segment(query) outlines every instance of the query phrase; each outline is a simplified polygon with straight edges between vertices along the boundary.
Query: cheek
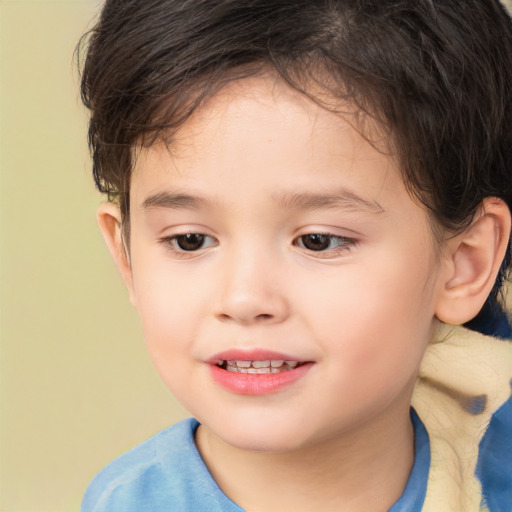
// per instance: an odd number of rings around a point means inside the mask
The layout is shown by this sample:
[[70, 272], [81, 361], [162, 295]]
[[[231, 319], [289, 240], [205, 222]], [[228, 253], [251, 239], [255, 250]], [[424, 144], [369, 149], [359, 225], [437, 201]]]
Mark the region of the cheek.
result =
[[134, 254], [133, 269], [134, 267], [133, 279], [137, 305], [137, 310], [141, 319], [145, 340], [152, 358], [155, 362], [168, 361], [171, 365], [175, 358], [169, 358], [169, 354], [184, 349], [191, 336], [186, 334], [186, 330], [192, 330], [196, 323], [187, 319], [196, 315], [199, 304], [198, 298], [201, 292], [197, 284], [179, 277], [183, 274], [175, 271], [170, 272], [169, 265], [164, 258], [151, 257], [151, 254]]
[[160, 377], [168, 389], [187, 407], [187, 399], [195, 397], [197, 391], [189, 387], [191, 365], [195, 363], [193, 356], [193, 341], [197, 335], [195, 331], [196, 322], [189, 320], [197, 317], [197, 311], [193, 310], [196, 302], [187, 300], [187, 293], [180, 292], [180, 283], [162, 279], [152, 285], [148, 283], [144, 288], [139, 290], [139, 314], [141, 319], [145, 344], [151, 360]]
[[387, 373], [400, 372], [410, 375], [416, 368], [430, 339], [434, 315], [428, 276], [432, 270], [424, 259], [418, 260], [419, 264], [411, 265], [410, 260], [399, 256], [392, 258], [377, 258], [370, 264], [354, 265], [325, 277], [322, 284], [302, 283], [302, 288], [311, 290], [304, 303], [303, 308], [308, 307], [309, 328], [315, 333], [320, 344], [324, 344], [324, 351], [342, 361], [347, 368], [357, 368], [371, 376], [382, 372]]

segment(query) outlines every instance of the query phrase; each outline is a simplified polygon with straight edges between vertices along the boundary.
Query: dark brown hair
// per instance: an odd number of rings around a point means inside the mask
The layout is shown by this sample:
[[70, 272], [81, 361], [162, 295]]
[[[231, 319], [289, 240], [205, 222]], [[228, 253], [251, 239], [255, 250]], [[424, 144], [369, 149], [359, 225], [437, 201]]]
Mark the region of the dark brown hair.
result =
[[[402, 171], [403, 178], [411, 193], [424, 204], [437, 225], [455, 231], [466, 226], [475, 216], [484, 197], [500, 197], [512, 210], [512, 22], [499, 0], [291, 0], [106, 0], [98, 22], [80, 43], [79, 56], [85, 48], [81, 87], [82, 99], [91, 112], [89, 141], [93, 157], [93, 173], [98, 189], [119, 202], [123, 218], [129, 219], [129, 189], [134, 147], [169, 138], [204, 101], [229, 81], [269, 71], [321, 103], [321, 91], [348, 104], [376, 121], [385, 132]], [[498, 281], [502, 279], [510, 260], [510, 250]]]

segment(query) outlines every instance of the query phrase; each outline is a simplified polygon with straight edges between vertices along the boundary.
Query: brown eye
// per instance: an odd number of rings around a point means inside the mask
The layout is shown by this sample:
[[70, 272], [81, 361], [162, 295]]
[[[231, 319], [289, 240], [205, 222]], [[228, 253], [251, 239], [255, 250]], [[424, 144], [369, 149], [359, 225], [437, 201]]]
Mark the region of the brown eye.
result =
[[304, 235], [300, 237], [300, 245], [305, 248], [312, 251], [324, 251], [330, 248], [332, 240], [332, 238], [337, 238], [328, 235], [322, 234], [312, 234]]
[[204, 245], [206, 236], [198, 233], [186, 233], [188, 234], [180, 235], [174, 237], [174, 242], [177, 247], [178, 248], [183, 251], [196, 251], [202, 248]]
[[214, 237], [200, 233], [185, 233], [183, 234], [179, 234], [172, 236], [167, 236], [159, 239], [158, 243], [162, 245], [173, 254], [180, 257], [185, 257], [189, 253], [191, 258], [193, 253], [198, 252], [198, 256], [203, 252], [199, 252], [218, 245], [218, 241]]
[[297, 246], [308, 251], [319, 253], [318, 256], [323, 258], [330, 257], [336, 257], [345, 252], [353, 248], [358, 242], [354, 239], [327, 233], [311, 233], [300, 236], [296, 239], [294, 243]]

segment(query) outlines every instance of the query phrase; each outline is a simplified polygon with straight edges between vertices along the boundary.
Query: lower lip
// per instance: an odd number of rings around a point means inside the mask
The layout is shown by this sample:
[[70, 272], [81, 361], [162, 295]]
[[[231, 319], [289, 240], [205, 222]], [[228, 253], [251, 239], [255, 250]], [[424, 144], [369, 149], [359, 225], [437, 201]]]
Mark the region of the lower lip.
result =
[[258, 396], [277, 392], [294, 383], [306, 375], [314, 363], [305, 363], [293, 369], [284, 371], [278, 373], [260, 374], [250, 374], [238, 372], [227, 371], [215, 365], [210, 365], [211, 371], [214, 381], [230, 391], [238, 394]]

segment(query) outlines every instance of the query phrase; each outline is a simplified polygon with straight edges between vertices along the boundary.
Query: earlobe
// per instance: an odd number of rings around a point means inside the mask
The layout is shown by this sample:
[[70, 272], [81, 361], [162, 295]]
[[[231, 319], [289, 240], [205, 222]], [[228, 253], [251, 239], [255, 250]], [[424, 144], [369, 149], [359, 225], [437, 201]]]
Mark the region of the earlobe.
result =
[[493, 287], [500, 267], [506, 252], [510, 235], [511, 225], [511, 215], [509, 209], [502, 200], [495, 198], [488, 198], [483, 201], [478, 214], [472, 224], [460, 234], [447, 242], [445, 249], [444, 273], [436, 305], [436, 315], [439, 320], [451, 324], [462, 324], [474, 318], [483, 306]]
[[132, 269], [131, 269], [129, 252], [124, 240], [122, 230], [122, 222], [120, 210], [116, 205], [109, 203], [104, 203], [99, 206], [97, 213], [97, 221], [108, 249], [119, 271], [128, 290], [132, 305], [136, 307], [135, 295], [134, 291]]

